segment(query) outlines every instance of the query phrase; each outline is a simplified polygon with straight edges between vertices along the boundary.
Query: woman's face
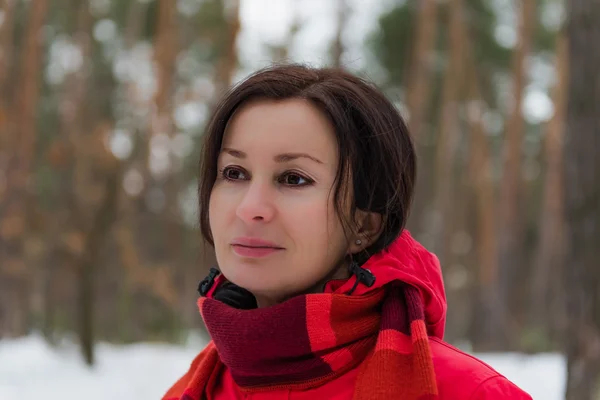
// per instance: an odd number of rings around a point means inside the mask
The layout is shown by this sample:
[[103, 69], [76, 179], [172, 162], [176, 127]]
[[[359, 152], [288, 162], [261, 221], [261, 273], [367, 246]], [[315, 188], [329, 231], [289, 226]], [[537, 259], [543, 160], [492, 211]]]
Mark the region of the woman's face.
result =
[[249, 103], [238, 110], [228, 125], [218, 160], [218, 175], [210, 197], [209, 218], [219, 267], [228, 280], [252, 292], [261, 307], [283, 301], [292, 296], [311, 290], [340, 266], [349, 249], [349, 245], [333, 203], [334, 189], [339, 156], [333, 127], [320, 110], [300, 98], [282, 101], [257, 101]]

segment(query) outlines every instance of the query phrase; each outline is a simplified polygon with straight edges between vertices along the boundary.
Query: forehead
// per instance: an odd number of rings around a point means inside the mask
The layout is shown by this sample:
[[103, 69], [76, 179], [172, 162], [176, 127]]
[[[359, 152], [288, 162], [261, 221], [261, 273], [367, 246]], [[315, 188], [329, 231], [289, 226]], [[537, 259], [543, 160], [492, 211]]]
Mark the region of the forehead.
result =
[[281, 101], [263, 100], [256, 100], [242, 106], [236, 112], [228, 124], [223, 141], [223, 147], [232, 147], [250, 154], [252, 153], [305, 152], [320, 159], [324, 162], [329, 163], [335, 162], [337, 158], [337, 142], [333, 126], [325, 115], [316, 107], [304, 99], [290, 99]]

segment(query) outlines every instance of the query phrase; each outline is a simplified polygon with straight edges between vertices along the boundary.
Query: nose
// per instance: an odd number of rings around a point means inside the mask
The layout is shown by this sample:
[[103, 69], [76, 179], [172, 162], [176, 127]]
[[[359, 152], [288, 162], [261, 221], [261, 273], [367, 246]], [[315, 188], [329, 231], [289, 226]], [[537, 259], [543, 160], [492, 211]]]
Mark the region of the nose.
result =
[[269, 184], [264, 182], [258, 182], [255, 180], [249, 184], [236, 210], [236, 215], [242, 220], [247, 223], [258, 222], [270, 222], [275, 214], [275, 209], [273, 201], [274, 194]]

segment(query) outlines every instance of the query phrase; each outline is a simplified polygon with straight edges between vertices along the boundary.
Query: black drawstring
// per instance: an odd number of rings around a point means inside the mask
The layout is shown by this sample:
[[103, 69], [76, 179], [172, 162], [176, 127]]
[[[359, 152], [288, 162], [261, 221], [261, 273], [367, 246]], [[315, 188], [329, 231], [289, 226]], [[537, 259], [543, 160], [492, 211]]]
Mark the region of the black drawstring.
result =
[[209, 274], [199, 283], [198, 288], [198, 293], [202, 296], [206, 296], [206, 295], [213, 285], [216, 277], [220, 274], [219, 270], [215, 268], [210, 268]]
[[351, 261], [349, 268], [350, 273], [356, 276], [356, 280], [353, 286], [346, 295], [351, 295], [357, 287], [359, 283], [363, 283], [365, 286], [370, 287], [375, 283], [376, 278], [374, 274], [369, 270], [365, 269], [358, 265], [355, 261]]

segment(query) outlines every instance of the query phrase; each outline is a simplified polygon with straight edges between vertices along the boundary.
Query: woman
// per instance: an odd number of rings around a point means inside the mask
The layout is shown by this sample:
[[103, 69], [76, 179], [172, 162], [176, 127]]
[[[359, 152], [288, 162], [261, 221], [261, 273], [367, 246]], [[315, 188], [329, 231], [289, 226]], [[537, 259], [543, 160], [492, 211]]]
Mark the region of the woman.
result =
[[414, 190], [416, 164], [413, 144], [404, 122], [393, 104], [371, 85], [344, 71], [289, 65], [261, 70], [230, 91], [217, 107], [206, 134], [200, 185], [200, 219], [203, 236], [214, 246], [218, 265], [200, 285], [199, 309], [213, 341], [196, 357], [187, 373], [164, 395], [163, 400], [282, 399], [310, 400], [325, 399], [531, 399], [526, 394], [492, 368], [442, 341], [446, 314], [445, 295], [439, 262], [404, 230]]

